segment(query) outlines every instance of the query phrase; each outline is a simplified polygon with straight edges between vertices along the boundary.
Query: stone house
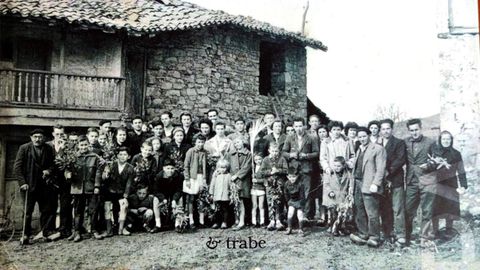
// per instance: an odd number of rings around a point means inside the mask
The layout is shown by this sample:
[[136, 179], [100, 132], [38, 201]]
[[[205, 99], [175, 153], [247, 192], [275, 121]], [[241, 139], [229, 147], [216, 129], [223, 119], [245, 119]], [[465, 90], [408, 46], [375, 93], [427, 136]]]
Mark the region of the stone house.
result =
[[[72, 128], [96, 126], [101, 119], [109, 119], [116, 125], [134, 114], [141, 114], [151, 119], [164, 110], [169, 110], [176, 115], [188, 111], [201, 118], [209, 108], [218, 108], [223, 119], [231, 119], [238, 116], [253, 117], [271, 110], [288, 117], [296, 115], [305, 116], [307, 108], [306, 77], [306, 46], [326, 51], [327, 47], [319, 41], [247, 17], [230, 15], [221, 11], [209, 10], [180, 0], [82, 0], [74, 1], [8, 0], [0, 2], [0, 209], [1, 212], [17, 189], [17, 183], [13, 181], [12, 166], [19, 145], [28, 141], [28, 131], [36, 127], [49, 128], [57, 123]], [[21, 201], [16, 199], [13, 212], [21, 215]]]
[[441, 106], [440, 111], [441, 130], [449, 130], [454, 135], [454, 145], [462, 154], [470, 187], [467, 194], [461, 198], [461, 208], [480, 216], [480, 204], [477, 199], [480, 188], [478, 181], [480, 177], [480, 68], [480, 50], [478, 6], [478, 0], [436, 0], [436, 20], [437, 37], [436, 50], [438, 54], [437, 61], [439, 81], [439, 90]]

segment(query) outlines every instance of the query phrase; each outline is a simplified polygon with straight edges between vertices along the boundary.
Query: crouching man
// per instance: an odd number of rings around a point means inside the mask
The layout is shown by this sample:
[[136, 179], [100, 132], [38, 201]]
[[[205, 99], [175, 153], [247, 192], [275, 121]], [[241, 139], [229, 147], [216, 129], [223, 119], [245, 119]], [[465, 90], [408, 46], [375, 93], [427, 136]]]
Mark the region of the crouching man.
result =
[[160, 231], [161, 224], [160, 219], [160, 206], [158, 198], [148, 193], [148, 187], [142, 184], [137, 187], [136, 193], [129, 196], [128, 201], [129, 208], [127, 216], [128, 229], [142, 229], [151, 233], [155, 233]]

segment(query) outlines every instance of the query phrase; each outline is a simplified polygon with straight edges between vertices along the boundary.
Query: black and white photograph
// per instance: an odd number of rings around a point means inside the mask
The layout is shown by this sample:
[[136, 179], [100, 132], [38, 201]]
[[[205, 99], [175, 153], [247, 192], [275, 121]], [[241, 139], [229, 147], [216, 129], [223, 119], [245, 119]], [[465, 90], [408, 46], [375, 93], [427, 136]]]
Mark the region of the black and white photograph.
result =
[[147, 270], [170, 269], [480, 269], [480, 75], [479, 0], [364, 0], [0, 0], [0, 270], [89, 269]]

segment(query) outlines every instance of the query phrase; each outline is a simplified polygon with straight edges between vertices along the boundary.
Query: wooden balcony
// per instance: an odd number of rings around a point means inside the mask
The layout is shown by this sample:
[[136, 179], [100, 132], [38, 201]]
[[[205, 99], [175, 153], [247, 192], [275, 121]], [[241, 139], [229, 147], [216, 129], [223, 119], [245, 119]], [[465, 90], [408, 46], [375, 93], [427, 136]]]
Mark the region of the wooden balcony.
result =
[[0, 69], [0, 124], [5, 124], [5, 119], [14, 117], [51, 119], [92, 120], [105, 119], [116, 120], [125, 108], [125, 77], [91, 76], [35, 70], [11, 69]]

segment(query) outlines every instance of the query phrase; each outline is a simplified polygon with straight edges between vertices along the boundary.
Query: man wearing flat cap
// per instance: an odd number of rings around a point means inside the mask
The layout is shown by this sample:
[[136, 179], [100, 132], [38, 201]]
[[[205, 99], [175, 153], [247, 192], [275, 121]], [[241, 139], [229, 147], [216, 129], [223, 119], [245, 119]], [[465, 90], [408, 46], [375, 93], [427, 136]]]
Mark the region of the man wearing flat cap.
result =
[[[28, 238], [31, 234], [31, 223], [32, 215], [36, 203], [38, 203], [40, 212], [40, 222], [43, 235], [45, 236], [54, 229], [54, 217], [56, 209], [52, 206], [51, 197], [54, 188], [49, 184], [52, 173], [54, 162], [54, 152], [53, 148], [45, 144], [45, 132], [40, 129], [35, 129], [30, 134], [31, 142], [21, 145], [18, 150], [14, 166], [14, 172], [15, 176], [18, 181], [23, 196], [26, 200], [25, 229], [25, 239], [21, 239], [24, 243], [28, 242]], [[27, 192], [29, 197], [25, 198], [27, 194]]]

